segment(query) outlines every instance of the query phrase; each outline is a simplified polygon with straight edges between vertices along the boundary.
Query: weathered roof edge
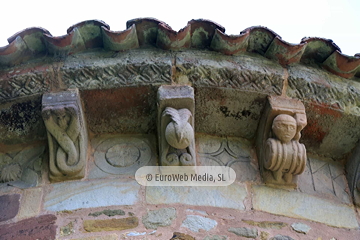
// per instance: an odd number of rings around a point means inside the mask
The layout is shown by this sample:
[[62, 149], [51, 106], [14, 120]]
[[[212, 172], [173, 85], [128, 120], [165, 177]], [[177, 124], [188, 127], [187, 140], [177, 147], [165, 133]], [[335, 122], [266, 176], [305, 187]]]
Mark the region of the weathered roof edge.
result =
[[214, 22], [202, 19], [192, 20], [182, 29], [177, 32], [164, 22], [151, 18], [140, 18], [127, 21], [127, 29], [123, 31], [110, 31], [110, 27], [104, 21], [92, 20], [80, 22], [68, 28], [66, 35], [56, 37], [51, 35], [45, 28], [28, 28], [8, 38], [9, 45], [0, 48], [0, 66], [12, 66], [46, 54], [57, 56], [64, 56], [94, 48], [102, 48], [113, 51], [120, 51], [152, 45], [161, 49], [174, 51], [188, 49], [208, 49], [228, 55], [238, 55], [245, 52], [257, 53], [277, 62], [283, 66], [299, 62], [310, 65], [315, 64], [336, 75], [346, 78], [360, 77], [360, 57], [358, 53], [353, 57], [342, 54], [340, 48], [331, 40], [317, 37], [303, 38], [299, 44], [291, 44], [282, 40], [280, 36], [268, 28], [260, 26], [251, 27], [241, 31], [239, 35], [225, 35], [225, 28]]

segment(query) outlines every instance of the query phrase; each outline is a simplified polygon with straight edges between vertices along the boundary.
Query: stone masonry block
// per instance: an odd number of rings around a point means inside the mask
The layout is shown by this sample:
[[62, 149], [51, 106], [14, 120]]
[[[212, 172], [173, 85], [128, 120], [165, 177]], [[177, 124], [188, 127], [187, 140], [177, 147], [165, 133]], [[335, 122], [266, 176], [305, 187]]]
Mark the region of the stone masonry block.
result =
[[111, 180], [100, 180], [96, 181], [63, 183], [53, 184], [53, 188], [51, 192], [45, 196], [44, 207], [46, 210], [53, 211], [72, 210], [82, 208], [89, 208], [102, 207], [116, 205], [132, 205], [138, 201], [138, 193], [140, 186], [137, 182], [133, 181], [122, 182], [118, 180], [117, 181]]
[[19, 210], [20, 202], [19, 203], [20, 197], [20, 195], [18, 194], [13, 194], [11, 195], [6, 195], [0, 196], [0, 207], [1, 211], [0, 218], [0, 222], [9, 220], [10, 219], [14, 218], [17, 214]]
[[57, 226], [55, 224], [56, 216], [48, 214], [50, 215], [44, 215], [37, 217], [26, 219], [15, 223], [0, 225], [0, 235], [1, 240], [12, 240], [16, 239], [27, 240], [32, 240], [36, 239], [43, 240], [51, 240], [55, 239]]

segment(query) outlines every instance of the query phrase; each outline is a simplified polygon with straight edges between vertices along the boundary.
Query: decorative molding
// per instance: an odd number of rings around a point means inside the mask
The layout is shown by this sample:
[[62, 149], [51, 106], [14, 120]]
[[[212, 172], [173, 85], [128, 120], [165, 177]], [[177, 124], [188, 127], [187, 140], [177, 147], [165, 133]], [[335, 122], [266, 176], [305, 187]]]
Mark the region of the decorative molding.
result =
[[274, 95], [281, 95], [283, 84], [282, 76], [280, 76], [275, 73], [266, 73], [254, 70], [243, 69], [240, 64], [235, 64], [230, 67], [225, 67], [214, 61], [215, 66], [205, 62], [203, 63], [204, 65], [185, 62], [178, 62], [176, 68], [178, 75], [186, 75], [190, 81], [196, 86], [209, 87], [216, 87], [233, 88], [251, 91], [261, 92]]
[[196, 166], [196, 161], [194, 133], [194, 111], [195, 107], [194, 98], [194, 91], [192, 87], [188, 86], [161, 86], [158, 91], [158, 131], [159, 145], [160, 165], [165, 166]]
[[136, 170], [141, 167], [146, 165], [152, 160], [153, 154], [147, 138], [132, 137], [128, 137], [120, 136], [122, 137], [109, 138], [99, 143], [96, 147], [94, 155], [95, 163], [98, 168], [102, 171], [106, 173], [117, 175], [124, 174], [135, 174]]
[[257, 152], [260, 164], [260, 169], [264, 182], [268, 184], [279, 185], [290, 187], [297, 187], [297, 178], [294, 176], [301, 174], [305, 169], [307, 159], [305, 146], [299, 142], [301, 135], [301, 131], [307, 124], [305, 109], [304, 105], [298, 100], [282, 97], [278, 97], [270, 96], [258, 129], [257, 144]]
[[325, 104], [334, 108], [338, 108], [342, 110], [350, 109], [356, 113], [360, 113], [360, 92], [357, 87], [354, 87], [353, 84], [339, 84], [334, 78], [330, 78], [327, 76], [316, 75], [310, 72], [308, 72], [309, 78], [312, 77], [316, 79], [319, 78], [325, 78], [327, 82], [324, 84], [320, 84], [316, 82], [313, 82], [303, 78], [295, 76], [289, 76], [288, 80], [289, 84], [289, 87], [287, 91], [287, 95], [294, 98], [297, 98], [303, 101], [312, 101], [318, 104]]
[[313, 157], [308, 157], [306, 169], [305, 169], [304, 173], [298, 176], [298, 186], [300, 191], [310, 194], [325, 196], [325, 195], [336, 200], [339, 200], [345, 203], [350, 204], [351, 202], [349, 193], [347, 191], [349, 188], [346, 179], [344, 171], [344, 166], [329, 159], [327, 161], [318, 159]]
[[12, 186], [24, 189], [37, 186], [41, 175], [41, 170], [42, 166], [43, 154], [45, 149], [44, 145], [39, 147], [29, 148], [24, 149], [19, 152], [11, 152], [4, 154], [0, 154], [0, 187], [2, 182]]
[[162, 84], [171, 83], [171, 69], [168, 64], [156, 63], [139, 63], [138, 62], [131, 64], [116, 64], [105, 66], [99, 66], [93, 65], [80, 68], [63, 68], [63, 73], [62, 78], [65, 84], [69, 87], [75, 87], [83, 90], [96, 89], [107, 89], [122, 86], [126, 86], [154, 84]]
[[33, 72], [29, 73], [16, 75], [8, 78], [3, 79], [0, 75], [0, 102], [6, 101], [10, 99], [13, 99], [21, 97], [34, 95], [37, 94], [41, 94], [50, 90], [51, 86], [50, 73], [36, 72], [36, 70], [34, 74]]
[[55, 182], [83, 178], [86, 163], [87, 147], [88, 142], [84, 118], [78, 90], [76, 89], [72, 89], [63, 92], [51, 93], [43, 95], [42, 104], [43, 105], [42, 114], [48, 134], [49, 150], [49, 157], [50, 181]]
[[210, 136], [204, 135], [206, 136], [198, 136], [196, 140], [197, 142], [197, 146], [199, 158], [199, 164], [202, 166], [224, 166], [231, 167], [236, 173], [236, 180], [243, 182], [248, 181], [254, 181], [260, 179], [257, 163], [252, 161], [251, 152], [251, 143], [246, 141], [242, 139], [232, 138], [225, 138]]

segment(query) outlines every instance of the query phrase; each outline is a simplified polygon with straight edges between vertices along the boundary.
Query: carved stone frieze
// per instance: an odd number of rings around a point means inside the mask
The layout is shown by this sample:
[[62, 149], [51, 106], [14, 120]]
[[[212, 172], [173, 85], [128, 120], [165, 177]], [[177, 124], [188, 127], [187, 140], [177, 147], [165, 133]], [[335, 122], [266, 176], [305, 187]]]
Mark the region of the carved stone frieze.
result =
[[2, 182], [3, 183], [20, 188], [25, 188], [34, 187], [38, 184], [41, 174], [43, 155], [45, 148], [44, 146], [40, 146], [41, 147], [26, 148], [19, 151], [11, 152], [3, 154], [0, 154], [0, 186]]
[[158, 91], [158, 129], [159, 145], [160, 165], [165, 166], [192, 166], [196, 165], [195, 145], [194, 136], [194, 90], [189, 86], [161, 86]]
[[313, 157], [308, 157], [307, 161], [307, 165], [304, 173], [298, 176], [298, 186], [300, 191], [306, 193], [315, 195], [326, 196], [335, 200], [339, 200], [348, 204], [352, 202], [347, 191], [349, 187], [348, 186], [344, 172], [344, 166], [330, 159], [321, 159]]
[[256, 59], [245, 56], [240, 56], [232, 57], [215, 55], [203, 52], [199, 53], [189, 52], [181, 52], [176, 55], [176, 81], [180, 83], [184, 81], [184, 78], [188, 79], [195, 87], [210, 87], [233, 88], [248, 91], [254, 91], [272, 95], [280, 95], [282, 91], [284, 78], [283, 69], [278, 65], [273, 65], [270, 61], [262, 59]]
[[293, 98], [297, 98], [303, 101], [311, 101], [323, 105], [330, 106], [335, 109], [350, 110], [356, 114], [360, 114], [360, 93], [359, 89], [360, 85], [358, 82], [346, 80], [340, 77], [332, 76], [325, 72], [310, 68], [306, 68], [302, 66], [291, 66], [289, 71], [287, 95]]
[[[117, 175], [124, 174], [135, 174], [137, 169], [150, 163], [154, 157], [152, 149], [150, 146], [150, 139], [140, 136], [118, 136], [114, 137], [103, 138], [94, 140], [93, 145], [95, 148], [94, 158], [96, 167], [91, 170], [89, 174], [89, 178], [95, 178], [108, 175], [105, 174]], [[102, 173], [99, 172], [100, 169]]]
[[30, 73], [16, 75], [12, 76], [5, 80], [2, 79], [2, 76], [0, 76], [0, 102], [8, 100], [25, 96], [30, 96], [36, 94], [41, 94], [49, 90], [51, 85], [49, 77], [47, 73], [43, 73], [41, 72], [37, 73], [29, 72]]
[[245, 139], [237, 138], [224, 138], [206, 135], [197, 136], [197, 148], [199, 152], [199, 164], [202, 166], [224, 166], [231, 167], [236, 173], [236, 180], [243, 182], [248, 181], [254, 181], [260, 179], [257, 162], [255, 162], [255, 159], [251, 157], [251, 143]]
[[255, 71], [250, 71], [246, 69], [241, 69], [237, 66], [229, 67], [221, 67], [217, 68], [212, 66], [206, 66], [187, 64], [177, 65], [177, 72], [187, 75], [188, 79], [196, 86], [216, 87], [237, 88], [252, 91], [257, 91], [264, 92], [268, 94], [281, 94], [282, 80], [281, 78], [274, 74], [266, 74], [261, 72]]
[[301, 174], [305, 168], [307, 159], [305, 146], [299, 142], [301, 135], [301, 131], [307, 124], [305, 109], [304, 105], [298, 100], [281, 97], [268, 97], [268, 103], [259, 126], [257, 140], [257, 152], [260, 164], [260, 169], [264, 182], [268, 184], [281, 185], [291, 187], [296, 187], [296, 179], [294, 176]]
[[79, 179], [83, 177], [86, 163], [87, 147], [87, 135], [83, 113], [78, 91], [77, 89], [62, 92], [45, 94], [42, 101], [42, 115], [48, 133], [49, 153], [49, 160], [50, 180], [54, 182], [75, 179]]
[[118, 64], [105, 66], [88, 66], [81, 68], [68, 68], [63, 70], [63, 80], [67, 87], [75, 87], [83, 90], [94, 89], [107, 89], [121, 86], [144, 85], [157, 83], [162, 84], [171, 82], [171, 74], [169, 65], [158, 63], [135, 63], [133, 64]]

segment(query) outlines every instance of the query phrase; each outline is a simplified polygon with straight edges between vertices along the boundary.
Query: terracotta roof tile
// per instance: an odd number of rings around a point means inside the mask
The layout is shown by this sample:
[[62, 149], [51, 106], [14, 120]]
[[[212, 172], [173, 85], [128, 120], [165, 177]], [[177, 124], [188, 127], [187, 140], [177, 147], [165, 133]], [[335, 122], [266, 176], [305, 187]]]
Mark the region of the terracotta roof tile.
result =
[[297, 45], [288, 43], [282, 40], [277, 36], [276, 36], [271, 43], [267, 50], [265, 54], [265, 57], [272, 59], [278, 62], [283, 66], [299, 62], [305, 49], [306, 45], [306, 43], [302, 43]]
[[99, 48], [103, 47], [102, 28], [108, 29], [109, 30], [110, 28], [105, 22], [97, 20], [91, 20], [87, 21], [84, 21], [76, 24], [72, 26], [67, 29], [67, 33], [69, 34], [75, 30], [77, 28], [84, 42], [86, 49], [93, 48]]
[[339, 76], [346, 78], [350, 78], [354, 76], [360, 69], [360, 57], [352, 57], [342, 54], [337, 50], [334, 52], [325, 60], [323, 64], [324, 68], [333, 73]]
[[191, 25], [188, 24], [186, 27], [177, 32], [171, 29], [168, 25], [161, 23], [158, 26], [158, 30], [157, 41], [156, 45], [161, 48], [167, 50], [176, 50], [188, 48], [191, 46]]
[[135, 24], [131, 25], [127, 30], [117, 32], [111, 31], [106, 28], [103, 25], [102, 30], [103, 44], [105, 49], [116, 51], [120, 51], [130, 49], [139, 48], [139, 43]]
[[127, 28], [128, 28], [134, 24], [135, 24], [139, 43], [139, 46], [153, 45], [154, 47], [156, 44], [156, 42], [158, 30], [158, 25], [162, 23], [166, 24], [154, 18], [137, 18], [139, 19], [128, 20], [126, 24]]
[[222, 53], [228, 55], [233, 55], [241, 53], [247, 51], [249, 43], [249, 38], [250, 32], [248, 32], [235, 36], [233, 35], [229, 36], [220, 31], [220, 30], [216, 29], [216, 30], [211, 43], [211, 49]]
[[94, 48], [102, 48], [113, 51], [118, 51], [151, 46], [166, 50], [176, 51], [190, 48], [197, 49], [207, 49], [229, 55], [237, 55], [247, 52], [256, 53], [275, 61], [284, 66], [300, 62], [304, 64], [317, 65], [332, 73], [345, 78], [360, 77], [360, 57], [359, 53], [353, 57], [342, 54], [340, 49], [332, 40], [314, 37], [310, 38], [303, 38], [299, 44], [291, 44], [286, 42], [277, 34], [268, 28], [260, 26], [251, 27], [241, 31], [239, 35], [225, 35], [225, 28], [218, 24], [211, 21], [202, 19], [192, 20], [181, 30], [175, 32], [168, 24], [153, 18], [140, 18], [131, 20], [126, 23], [127, 29], [123, 31], [110, 31], [110, 27], [104, 22], [96, 20], [83, 21], [72, 26], [67, 30], [67, 35], [54, 37], [46, 29], [38, 28], [28, 28], [15, 34], [8, 39], [9, 45], [0, 48], [0, 66], [11, 66], [25, 62], [33, 58], [45, 55], [64, 56]]
[[246, 51], [260, 53], [258, 54], [264, 55], [266, 51], [275, 37], [277, 36], [281, 38], [280, 36], [271, 30], [265, 27], [259, 26], [255, 26], [246, 29], [239, 33], [242, 34], [248, 32], [249, 32], [250, 36], [249, 37], [249, 46], [247, 50]]

